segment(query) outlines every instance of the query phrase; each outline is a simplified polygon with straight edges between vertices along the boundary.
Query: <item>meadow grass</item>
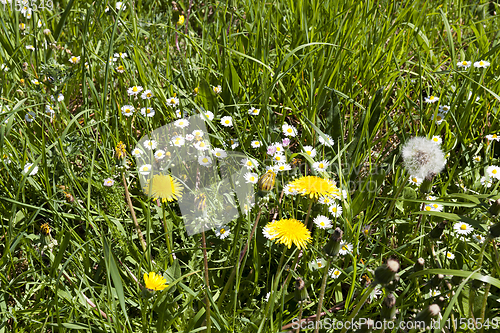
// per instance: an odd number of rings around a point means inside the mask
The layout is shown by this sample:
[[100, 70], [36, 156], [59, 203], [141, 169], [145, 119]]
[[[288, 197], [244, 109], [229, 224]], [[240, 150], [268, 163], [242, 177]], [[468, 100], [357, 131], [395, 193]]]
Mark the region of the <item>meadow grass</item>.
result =
[[[499, 95], [500, 5], [485, 1], [254, 1], [179, 1], [142, 0], [117, 2], [59, 0], [24, 4], [2, 0], [0, 4], [0, 241], [0, 332], [284, 332], [295, 330], [298, 321], [321, 332], [330, 331], [313, 323], [367, 319], [392, 322], [395, 328], [362, 328], [358, 331], [402, 332], [398, 325], [420, 320], [437, 322], [434, 332], [494, 332], [500, 324], [499, 202]], [[192, 142], [206, 142], [214, 148], [244, 154], [258, 166], [245, 168], [235, 184], [246, 182], [255, 190], [255, 197], [245, 204], [221, 194], [217, 184], [203, 192], [188, 193], [189, 177], [180, 172], [171, 179], [184, 185], [183, 198], [194, 197], [192, 206], [203, 212], [223, 203], [242, 208], [233, 222], [188, 235], [177, 199], [167, 200], [145, 184], [144, 167], [133, 151], [138, 147], [152, 155], [142, 143], [155, 129], [211, 111], [204, 139], [193, 135]], [[412, 169], [402, 147], [416, 136], [430, 139], [415, 150], [442, 152], [446, 159], [444, 169], [421, 176], [409, 173], [427, 162], [419, 158]], [[334, 195], [302, 196], [303, 185], [316, 189], [322, 181], [335, 188]], [[211, 162], [199, 160], [201, 170], [219, 159], [214, 152], [197, 150]], [[160, 146], [166, 157], [152, 164], [175, 158], [176, 145]], [[319, 177], [296, 188], [292, 182], [307, 176]], [[143, 277], [151, 272], [160, 274], [157, 280]], [[220, 208], [214, 222], [224, 220]], [[285, 167], [266, 173], [266, 167]], [[178, 132], [189, 141], [178, 122]], [[230, 118], [232, 127], [220, 122]]]

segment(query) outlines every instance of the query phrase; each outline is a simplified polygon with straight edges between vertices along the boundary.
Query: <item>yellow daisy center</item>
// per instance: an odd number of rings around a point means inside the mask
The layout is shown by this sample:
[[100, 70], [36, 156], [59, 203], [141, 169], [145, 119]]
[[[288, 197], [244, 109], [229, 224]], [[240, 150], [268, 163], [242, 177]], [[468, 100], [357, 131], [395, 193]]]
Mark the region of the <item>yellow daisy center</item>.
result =
[[335, 272], [334, 270], [334, 275], [338, 276], [338, 274], [339, 276], [341, 272], [337, 270]]
[[494, 134], [493, 133], [492, 138], [497, 138], [497, 136], [498, 135]]
[[205, 164], [206, 162], [207, 164], [208, 160], [207, 158], [203, 158], [202, 160]]
[[437, 116], [437, 120], [439, 121], [443, 118], [441, 116]]
[[225, 120], [225, 124], [229, 124], [231, 122], [229, 120]]
[[292, 133], [292, 129], [290, 128], [288, 128], [287, 131], [288, 133]]
[[342, 250], [347, 251], [348, 249], [344, 244], [342, 247]]
[[322, 163], [320, 163], [319, 166], [319, 168], [324, 168], [324, 164]]
[[138, 89], [135, 85], [132, 90], [135, 92], [139, 91], [138, 90]]
[[220, 234], [224, 234], [225, 233], [225, 229], [223, 228], [221, 229], [220, 230]]
[[324, 222], [320, 222], [321, 227], [322, 226], [325, 226], [325, 223]]
[[466, 230], [467, 228], [468, 227], [464, 224], [463, 223], [460, 227], [461, 230]]
[[317, 263], [318, 267], [319, 268], [323, 267], [322, 266], [321, 262], [319, 262]]
[[479, 63], [481, 66], [485, 64], [484, 63], [483, 61], [479, 61], [481, 62]]
[[497, 170], [495, 169], [491, 171], [493, 172], [491, 173], [496, 174], [497, 172]]
[[467, 61], [463, 61], [462, 63], [463, 65], [467, 65]]

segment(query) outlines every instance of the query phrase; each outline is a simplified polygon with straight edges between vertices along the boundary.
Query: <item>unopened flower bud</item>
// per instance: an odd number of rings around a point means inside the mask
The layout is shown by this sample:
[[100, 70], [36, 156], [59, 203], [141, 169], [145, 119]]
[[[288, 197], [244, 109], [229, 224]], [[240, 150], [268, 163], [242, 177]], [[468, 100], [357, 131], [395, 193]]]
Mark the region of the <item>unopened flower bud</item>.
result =
[[495, 238], [500, 237], [500, 222], [499, 222], [490, 227], [489, 232], [491, 238]]
[[414, 272], [417, 272], [423, 270], [425, 266], [425, 260], [423, 258], [419, 258], [415, 263], [414, 268]]
[[489, 211], [492, 215], [498, 215], [500, 212], [500, 199], [498, 199], [490, 206]]
[[333, 257], [337, 256], [340, 250], [340, 245], [343, 233], [341, 229], [338, 226], [334, 231], [328, 242], [324, 247], [323, 250], [327, 256]]
[[400, 277], [398, 274], [395, 274], [394, 279], [388, 283], [385, 287], [387, 291], [392, 292], [394, 292], [396, 289], [399, 283]]
[[381, 312], [381, 316], [383, 319], [392, 320], [396, 317], [396, 311], [397, 309], [395, 305], [396, 305], [396, 299], [394, 295], [395, 294], [390, 293], [384, 300], [383, 302], [383, 306]]
[[49, 29], [44, 29], [43, 32], [45, 35], [50, 35], [51, 34], [51, 30]]
[[295, 285], [294, 297], [297, 302], [302, 302], [306, 301], [309, 297], [307, 291], [306, 287], [305, 289], [305, 284], [303, 280], [301, 278], [297, 278]]
[[415, 318], [415, 322], [424, 322], [426, 326], [428, 326], [433, 318], [439, 315], [440, 311], [440, 307], [436, 304], [432, 304], [425, 308], [420, 312], [419, 312]]
[[375, 271], [375, 277], [374, 281], [377, 285], [378, 284], [386, 285], [393, 280], [396, 274], [400, 267], [399, 263], [398, 261], [393, 259], [389, 259], [386, 264], [384, 264], [378, 267]]

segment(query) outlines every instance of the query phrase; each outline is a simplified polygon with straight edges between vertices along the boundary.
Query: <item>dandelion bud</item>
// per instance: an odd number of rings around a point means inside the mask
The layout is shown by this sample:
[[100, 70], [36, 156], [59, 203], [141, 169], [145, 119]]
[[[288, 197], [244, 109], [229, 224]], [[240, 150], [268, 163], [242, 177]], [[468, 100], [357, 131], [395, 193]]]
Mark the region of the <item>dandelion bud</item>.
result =
[[425, 265], [425, 260], [422, 258], [418, 258], [414, 266], [414, 272], [417, 272], [423, 270]]
[[386, 290], [390, 292], [394, 292], [396, 289], [399, 283], [400, 277], [398, 274], [395, 274], [394, 279], [387, 284], [385, 288], [386, 288]]
[[432, 239], [434, 239], [436, 240], [440, 238], [446, 226], [447, 222], [448, 221], [443, 221], [439, 223], [429, 232], [428, 236]]
[[424, 179], [420, 187], [420, 191], [422, 194], [426, 194], [431, 192], [432, 186], [432, 178], [434, 177], [428, 177]]
[[425, 308], [420, 312], [419, 312], [415, 318], [415, 322], [425, 322], [425, 325], [428, 326], [433, 318], [439, 315], [440, 311], [440, 307], [436, 304], [432, 304]]
[[51, 30], [49, 29], [44, 29], [43, 32], [45, 35], [50, 35], [51, 34]]
[[301, 278], [297, 278], [295, 285], [294, 298], [298, 303], [306, 301], [309, 297], [307, 291], [306, 287], [305, 289], [305, 284], [303, 280]]
[[489, 233], [491, 238], [495, 238], [500, 237], [500, 222], [499, 222], [490, 227]]
[[489, 211], [491, 214], [496, 216], [497, 215], [500, 213], [500, 199], [498, 199], [490, 206]]
[[397, 308], [395, 307], [396, 303], [396, 299], [394, 295], [395, 294], [390, 293], [384, 300], [383, 302], [383, 306], [381, 312], [381, 316], [383, 319], [392, 320], [396, 317], [396, 312]]
[[327, 244], [324, 246], [323, 250], [327, 256], [333, 257], [337, 256], [340, 250], [341, 246], [341, 241], [343, 233], [341, 229], [337, 227], [334, 231]]
[[148, 299], [154, 296], [154, 291], [152, 290], [147, 289], [149, 288], [142, 288], [141, 295], [142, 298], [144, 299]]
[[384, 264], [378, 267], [375, 271], [375, 277], [374, 282], [377, 284], [387, 285], [389, 283], [394, 279], [396, 274], [399, 269], [400, 266], [398, 261], [393, 259], [389, 259], [386, 264]]

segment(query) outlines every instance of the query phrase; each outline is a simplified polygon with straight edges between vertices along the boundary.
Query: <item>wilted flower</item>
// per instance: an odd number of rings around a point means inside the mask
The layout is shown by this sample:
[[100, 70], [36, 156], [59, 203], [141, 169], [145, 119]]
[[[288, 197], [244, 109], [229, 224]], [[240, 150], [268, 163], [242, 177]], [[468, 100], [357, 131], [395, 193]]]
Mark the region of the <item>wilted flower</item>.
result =
[[418, 177], [431, 179], [435, 175], [442, 171], [445, 165], [445, 157], [441, 149], [438, 145], [434, 144], [432, 140], [427, 139], [423, 137], [414, 137], [407, 142], [403, 147], [402, 152], [405, 165], [410, 174]]

